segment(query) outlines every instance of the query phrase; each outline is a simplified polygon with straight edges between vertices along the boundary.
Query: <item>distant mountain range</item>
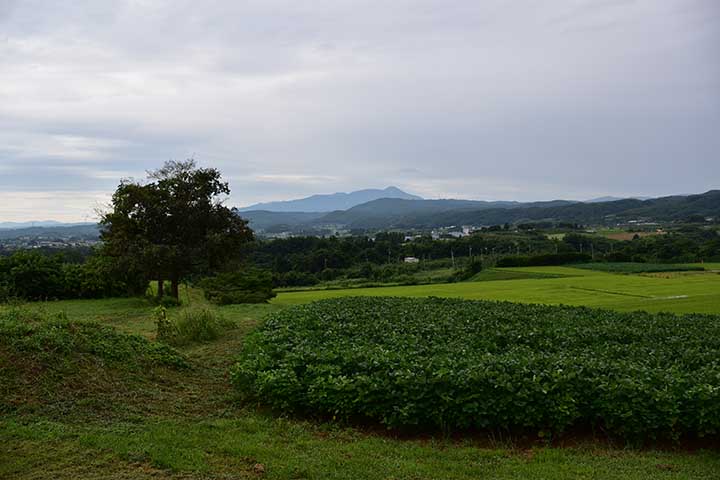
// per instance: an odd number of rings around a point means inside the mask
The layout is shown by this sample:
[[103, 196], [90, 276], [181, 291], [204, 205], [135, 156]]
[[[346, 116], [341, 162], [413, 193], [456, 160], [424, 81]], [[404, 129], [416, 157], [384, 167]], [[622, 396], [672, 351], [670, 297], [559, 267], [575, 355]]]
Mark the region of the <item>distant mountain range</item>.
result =
[[93, 240], [99, 238], [99, 228], [97, 224], [93, 223], [65, 224], [57, 222], [46, 226], [35, 226], [20, 228], [0, 228], [0, 240], [7, 240], [27, 237], [32, 238], [55, 239], [65, 239], [74, 238], [86, 240]]
[[617, 200], [585, 202], [558, 200], [543, 202], [494, 202], [463, 200], [408, 200], [400, 198], [380, 198], [345, 209], [331, 212], [298, 212], [244, 211], [241, 215], [250, 221], [251, 227], [261, 230], [286, 231], [305, 231], [330, 225], [340, 226], [351, 229], [432, 228], [456, 225], [490, 225], [545, 221], [590, 224], [614, 224], [635, 219], [662, 221], [682, 220], [694, 215], [720, 219], [720, 190], [712, 190], [705, 193], [696, 195], [680, 195], [643, 200], [630, 198]]
[[[449, 199], [427, 200], [405, 193], [393, 186], [382, 190], [363, 190], [356, 192], [327, 195], [318, 195], [298, 200], [260, 204], [265, 210], [241, 210], [241, 216], [249, 220], [251, 227], [260, 233], [277, 233], [286, 231], [309, 234], [331, 227], [369, 230], [396, 229], [426, 229], [456, 225], [490, 225], [526, 223], [545, 221], [575, 223], [590, 225], [612, 225], [633, 220], [668, 222], [687, 219], [692, 216], [713, 217], [716, 221], [720, 220], [720, 189], [694, 195], [678, 195], [644, 200], [631, 198], [606, 201], [599, 199], [583, 202], [564, 200], [538, 202], [482, 201]], [[0, 223], [0, 239], [17, 238], [25, 236], [41, 237], [62, 236], [76, 236], [84, 238], [97, 238], [98, 226], [91, 223], [69, 224], [47, 221], [46, 222]], [[296, 211], [291, 209], [320, 208], [326, 209], [343, 204], [354, 204], [350, 207], [332, 210]], [[372, 199], [355, 205], [362, 198]], [[282, 210], [272, 212], [267, 208], [277, 208]]]
[[583, 201], [586, 203], [595, 203], [615, 201], [623, 200], [628, 199], [647, 200], [653, 197], [620, 197], [608, 196], [605, 196]]
[[261, 210], [273, 212], [330, 212], [338, 210], [345, 210], [364, 203], [383, 198], [393, 198], [409, 200], [422, 200], [421, 197], [407, 193], [393, 186], [382, 189], [367, 189], [355, 191], [348, 193], [320, 194], [300, 199], [274, 202], [260, 203], [238, 209], [242, 211], [254, 211]]
[[0, 222], [0, 230], [11, 229], [20, 229], [36, 227], [48, 227], [67, 226], [86, 225], [89, 223], [65, 223], [57, 221], [51, 220], [47, 220], [43, 221], [17, 222]]

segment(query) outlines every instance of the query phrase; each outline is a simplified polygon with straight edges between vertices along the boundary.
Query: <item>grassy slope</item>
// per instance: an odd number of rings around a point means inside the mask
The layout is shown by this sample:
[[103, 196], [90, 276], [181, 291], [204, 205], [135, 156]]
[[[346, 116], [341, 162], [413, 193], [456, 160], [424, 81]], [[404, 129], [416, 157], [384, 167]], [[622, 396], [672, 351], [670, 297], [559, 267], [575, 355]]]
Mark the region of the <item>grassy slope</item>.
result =
[[[235, 403], [225, 374], [246, 333], [256, 325], [265, 313], [284, 307], [279, 304], [252, 306], [230, 306], [217, 309], [240, 326], [222, 339], [205, 345], [192, 345], [181, 349], [196, 367], [189, 372], [117, 385], [116, 395], [104, 395], [105, 405], [92, 396], [87, 402], [53, 406], [40, 413], [0, 417], [0, 479], [68, 478], [277, 478], [370, 479], [393, 478], [522, 479], [526, 478], [571, 479], [637, 479], [656, 478], [679, 479], [720, 478], [720, 454], [714, 451], [692, 453], [665, 451], [633, 451], [597, 443], [577, 443], [564, 448], [541, 446], [515, 446], [503, 441], [468, 439], [457, 441], [425, 439], [402, 440], [349, 428], [283, 418]], [[48, 311], [67, 311], [72, 318], [103, 321], [128, 332], [150, 335], [153, 329], [149, 314], [152, 308], [138, 299], [56, 302], [41, 305]], [[555, 281], [564, 279], [485, 282], [489, 285]], [[264, 465], [264, 474], [256, 472], [257, 463]], [[196, 295], [192, 295], [193, 303], [202, 302]]]
[[313, 291], [281, 293], [272, 303], [279, 304], [290, 304], [303, 303], [318, 299], [342, 296], [366, 295], [401, 296], [435, 296], [501, 300], [553, 304], [583, 305], [627, 311], [633, 310], [711, 313], [720, 313], [720, 275], [713, 273], [693, 273], [661, 276], [645, 275], [623, 275], [565, 267], [528, 267], [522, 268], [497, 269], [507, 272], [564, 276], [556, 278], [540, 278], [487, 282], [465, 282], [452, 284], [405, 286], [325, 291]]

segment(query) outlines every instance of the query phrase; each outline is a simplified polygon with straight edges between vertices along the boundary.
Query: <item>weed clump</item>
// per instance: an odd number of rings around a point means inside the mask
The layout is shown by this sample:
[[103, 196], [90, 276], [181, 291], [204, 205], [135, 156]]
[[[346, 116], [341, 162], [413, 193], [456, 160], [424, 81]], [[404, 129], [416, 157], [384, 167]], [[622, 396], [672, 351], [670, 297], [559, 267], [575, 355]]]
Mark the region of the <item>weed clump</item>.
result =
[[217, 314], [211, 309], [189, 309], [181, 312], [177, 319], [173, 320], [168, 318], [166, 308], [159, 307], [153, 312], [157, 329], [157, 340], [172, 345], [183, 345], [195, 342], [204, 342], [216, 340], [227, 330], [235, 328], [235, 323]]

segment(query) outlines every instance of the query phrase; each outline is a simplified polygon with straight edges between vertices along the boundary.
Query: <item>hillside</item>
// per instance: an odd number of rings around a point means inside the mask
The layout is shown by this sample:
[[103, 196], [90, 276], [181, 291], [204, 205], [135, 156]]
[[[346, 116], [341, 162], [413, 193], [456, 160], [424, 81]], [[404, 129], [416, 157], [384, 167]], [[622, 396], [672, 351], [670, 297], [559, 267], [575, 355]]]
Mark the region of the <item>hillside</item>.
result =
[[255, 210], [253, 211], [245, 211], [241, 212], [241, 217], [249, 221], [251, 228], [264, 230], [272, 228], [291, 228], [300, 225], [307, 224], [324, 216], [324, 212], [276, 212], [264, 210]]
[[347, 193], [341, 192], [330, 194], [319, 194], [304, 198], [294, 200], [260, 203], [238, 209], [243, 212], [252, 211], [291, 212], [331, 212], [337, 210], [346, 210], [357, 205], [382, 198], [393, 198], [409, 200], [421, 200], [422, 198], [405, 192], [395, 187], [391, 186], [384, 189], [365, 189]]
[[0, 229], [0, 240], [14, 239], [19, 238], [26, 237], [50, 239], [60, 239], [75, 238], [89, 240], [97, 239], [99, 234], [99, 228], [97, 224], [91, 223], [86, 223], [82, 224], [58, 224], [54, 226], [37, 226], [20, 228], [4, 229]]
[[[327, 225], [337, 225], [358, 229], [415, 228], [431, 228], [455, 225], [493, 225], [545, 221], [564, 222], [596, 225], [621, 223], [631, 220], [658, 221], [670, 221], [685, 220], [692, 216], [720, 218], [720, 190], [712, 190], [701, 194], [682, 196], [678, 195], [644, 200], [636, 199], [626, 199], [603, 202], [582, 202], [559, 200], [541, 202], [483, 201], [448, 199], [431, 200], [398, 198], [377, 198], [346, 209], [337, 209], [333, 211], [285, 211], [251, 210], [240, 211], [241, 216], [249, 220], [251, 228], [261, 231], [307, 231]], [[95, 223], [0, 229], [0, 241], [25, 237], [49, 239], [57, 238], [61, 239], [74, 238], [90, 240], [98, 238], [98, 227]]]
[[681, 220], [693, 215], [720, 217], [720, 190], [713, 190], [702, 194], [685, 196], [673, 196], [646, 200], [628, 199], [605, 202], [588, 203], [561, 201], [527, 203], [505, 202], [479, 202], [452, 200], [425, 200], [409, 202], [401, 200], [389, 199], [376, 200], [341, 212], [333, 212], [318, 219], [316, 223], [332, 223], [346, 225], [352, 228], [425, 228], [455, 225], [487, 225], [541, 221], [551, 221], [590, 224], [612, 223], [634, 219], [643, 219], [661, 221]]

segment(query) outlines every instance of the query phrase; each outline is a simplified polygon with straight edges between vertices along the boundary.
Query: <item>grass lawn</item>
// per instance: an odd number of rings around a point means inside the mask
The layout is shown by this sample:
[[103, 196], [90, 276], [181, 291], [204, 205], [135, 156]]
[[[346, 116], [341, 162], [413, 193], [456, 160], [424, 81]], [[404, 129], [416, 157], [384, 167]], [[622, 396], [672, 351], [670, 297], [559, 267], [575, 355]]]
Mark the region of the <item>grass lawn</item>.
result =
[[287, 305], [340, 296], [369, 295], [390, 296], [433, 296], [515, 301], [533, 303], [578, 305], [623, 310], [669, 311], [679, 313], [720, 313], [720, 275], [710, 272], [688, 275], [653, 276], [649, 275], [624, 275], [567, 267], [521, 267], [495, 270], [510, 275], [521, 275], [556, 276], [556, 278], [522, 278], [509, 281], [483, 281], [430, 285], [384, 287], [363, 289], [291, 292], [281, 293], [273, 300], [274, 304]]
[[[133, 377], [107, 371], [102, 384], [114, 386], [102, 392], [78, 380], [78, 388], [88, 388], [85, 396], [25, 412], [0, 412], [0, 479], [150, 478], [207, 479], [263, 478], [276, 479], [645, 479], [720, 479], [720, 453], [716, 450], [635, 450], [601, 441], [563, 439], [551, 445], [483, 436], [447, 439], [439, 435], [403, 439], [387, 433], [307, 419], [289, 418], [238, 402], [228, 382], [227, 371], [246, 336], [267, 314], [292, 304], [341, 295], [426, 295], [505, 299], [529, 302], [583, 304], [628, 310], [633, 309], [720, 312], [720, 275], [709, 274], [670, 279], [605, 273], [561, 267], [536, 267], [523, 269], [506, 269], [504, 275], [553, 275], [557, 278], [532, 278], [439, 285], [282, 293], [269, 305], [212, 307], [238, 325], [215, 342], [190, 345], [180, 348], [194, 367], [187, 371], [135, 372]], [[54, 312], [65, 311], [70, 318], [99, 321], [127, 332], [153, 337], [152, 307], [141, 298], [37, 303], [30, 306]], [[206, 305], [198, 292], [184, 292], [193, 307]], [[0, 360], [0, 369], [13, 368]]]

